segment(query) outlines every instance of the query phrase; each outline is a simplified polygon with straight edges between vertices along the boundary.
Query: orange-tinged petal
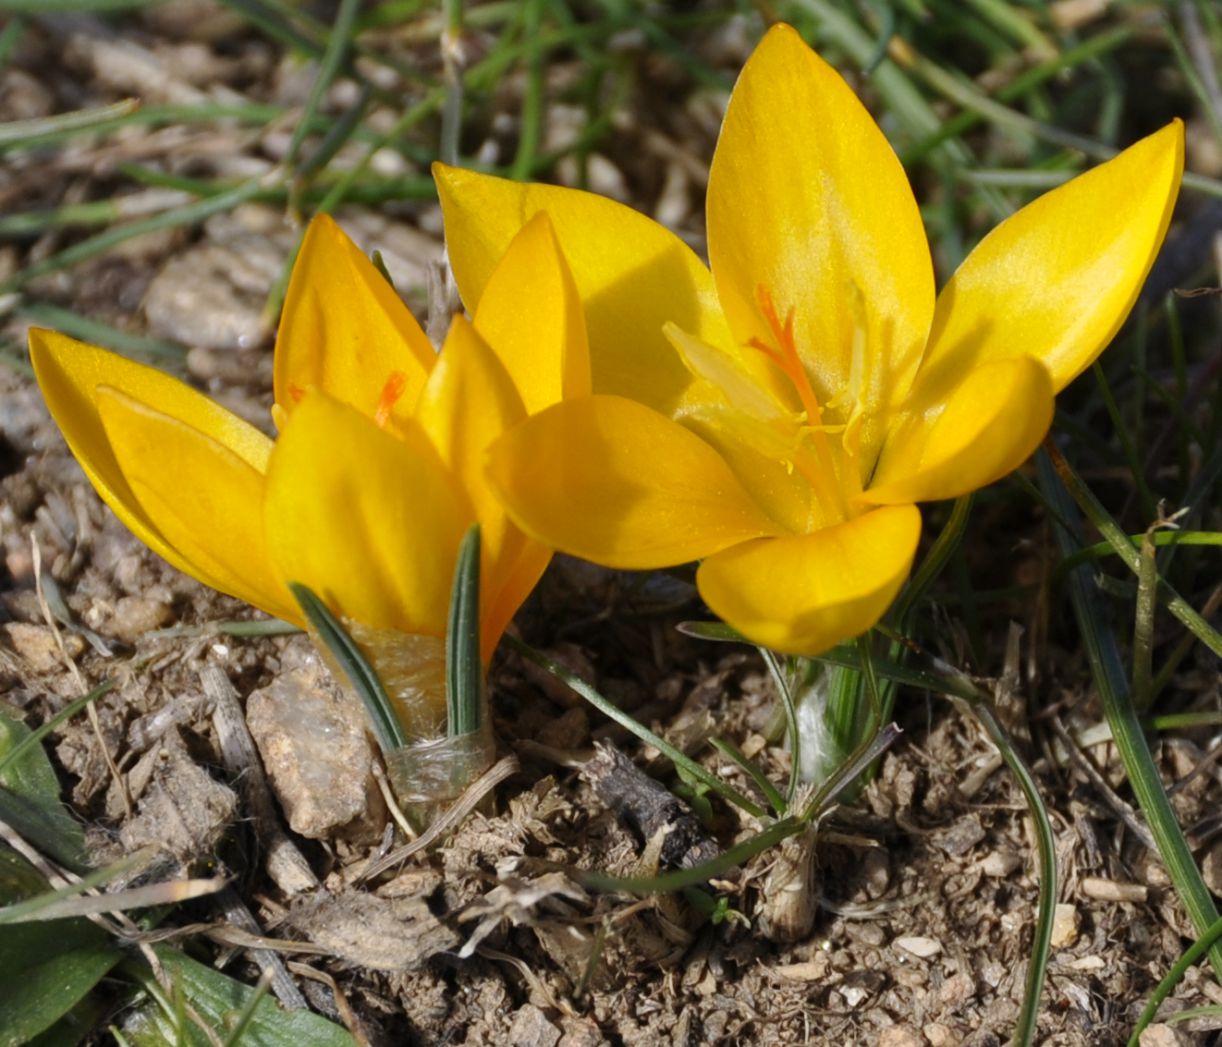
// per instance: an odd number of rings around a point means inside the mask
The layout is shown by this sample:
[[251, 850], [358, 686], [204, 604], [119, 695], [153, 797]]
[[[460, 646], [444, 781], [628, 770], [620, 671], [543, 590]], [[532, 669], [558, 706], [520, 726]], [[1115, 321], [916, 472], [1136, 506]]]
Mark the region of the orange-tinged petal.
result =
[[626, 398], [598, 395], [582, 400], [565, 401], [529, 419], [493, 446], [489, 473], [492, 484], [511, 515], [526, 532], [547, 545], [611, 567], [648, 569], [688, 562], [749, 538], [775, 533], [777, 528], [756, 506], [724, 460], [703, 440], [657, 412]]
[[[487, 611], [508, 601], [503, 591], [516, 573], [518, 562], [532, 543], [509, 519], [487, 482], [485, 470], [488, 447], [527, 416], [517, 389], [500, 360], [472, 325], [461, 316], [454, 317], [441, 355], [418, 401], [416, 420], [439, 452], [442, 461], [464, 488], [481, 526], [481, 618], [489, 625], [483, 637], [484, 656], [487, 660], [508, 618], [494, 624]], [[530, 592], [519, 584], [513, 587], [519, 603]], [[545, 555], [538, 573], [547, 564]]]
[[485, 286], [474, 315], [475, 328], [495, 350], [497, 356], [512, 378], [528, 412], [533, 414], [561, 400], [591, 393], [589, 350], [581, 300], [546, 213], [540, 211], [515, 236]]
[[716, 614], [755, 643], [785, 653], [814, 655], [868, 630], [883, 616], [909, 573], [920, 532], [920, 513], [913, 505], [884, 507], [808, 535], [755, 540], [731, 547], [704, 560], [697, 572], [697, 585], [704, 600]]
[[[924, 347], [934, 303], [932, 263], [920, 215], [902, 166], [879, 128], [839, 74], [815, 54], [791, 27], [779, 25], [769, 31], [746, 64], [734, 89], [711, 166], [707, 203], [709, 252], [717, 289], [732, 332], [741, 345], [757, 339], [775, 348], [775, 327], [761, 298], [769, 298], [781, 323], [792, 312], [794, 342], [824, 407], [839, 399], [845, 407], [823, 421], [843, 423], [851, 406], [882, 408], [907, 389]], [[866, 452], [881, 435], [867, 428], [864, 438]]]
[[105, 431], [98, 407], [97, 390], [102, 385], [110, 386], [181, 421], [222, 444], [257, 471], [264, 470], [272, 443], [266, 436], [203, 395], [165, 373], [97, 347], [46, 330], [32, 329], [29, 336], [30, 355], [42, 393], [74, 456], [101, 497], [138, 538], [179, 570], [200, 578], [200, 569], [185, 559], [161, 533], [146, 514], [124, 476]]
[[267, 561], [262, 518], [264, 474], [213, 437], [113, 387], [99, 386], [96, 402], [109, 444], [124, 476], [141, 509], [160, 534], [189, 565], [186, 571], [210, 586], [287, 620], [301, 622], [301, 615], [289, 593], [272, 574]]
[[953, 392], [948, 402], [924, 413], [905, 416], [889, 436], [870, 488], [858, 500], [874, 504], [899, 504], [953, 498], [984, 486], [1013, 471], [1032, 454], [1048, 430], [1054, 411], [1054, 395], [1050, 373], [1042, 363], [1029, 357], [1021, 356], [986, 364], [971, 371]]
[[1051, 373], [1057, 392], [1087, 367], [1115, 335], [1132, 307], [1165, 235], [1183, 171], [1183, 127], [1177, 120], [1103, 164], [1036, 199], [992, 231], [970, 254], [940, 294], [921, 376], [922, 384], [954, 386], [960, 374], [987, 361], [1025, 353], [1042, 360]]
[[584, 306], [594, 392], [624, 395], [668, 413], [683, 399], [693, 380], [661, 332], [667, 320], [715, 345], [729, 342], [710, 273], [688, 246], [661, 225], [621, 204], [587, 192], [551, 186], [520, 183], [437, 164], [433, 168], [443, 209], [449, 256], [465, 304], [480, 303], [497, 264], [518, 232], [537, 212], [546, 210]]
[[307, 389], [314, 387], [372, 417], [379, 414], [400, 424], [410, 416], [415, 400], [435, 361], [435, 351], [412, 314], [368, 258], [328, 215], [317, 215], [310, 224], [294, 266], [277, 337], [274, 370], [275, 400], [281, 410], [290, 413]]
[[279, 579], [307, 584], [336, 612], [373, 628], [439, 636], [444, 635], [458, 544], [473, 519], [472, 511], [427, 438], [414, 426], [405, 427], [401, 438], [388, 434], [360, 412], [319, 392], [308, 392], [294, 410], [275, 445], [268, 468], [264, 511], [269, 559]]

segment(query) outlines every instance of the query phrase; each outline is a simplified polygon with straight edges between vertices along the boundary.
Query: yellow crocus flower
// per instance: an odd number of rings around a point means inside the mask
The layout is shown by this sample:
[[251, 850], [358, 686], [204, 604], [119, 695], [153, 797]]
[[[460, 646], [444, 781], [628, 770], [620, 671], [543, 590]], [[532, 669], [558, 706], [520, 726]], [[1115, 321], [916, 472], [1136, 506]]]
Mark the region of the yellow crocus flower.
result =
[[[485, 664], [508, 622], [544, 570], [551, 550], [521, 533], [489, 491], [482, 471], [488, 446], [532, 411], [589, 391], [589, 363], [580, 301], [547, 217], [541, 215], [517, 229], [483, 287], [472, 321], [456, 316], [439, 355], [384, 277], [328, 216], [312, 221], [294, 268], [275, 348], [275, 440], [185, 384], [152, 368], [50, 331], [31, 330], [30, 355], [45, 398], [71, 449], [100, 495], [134, 534], [173, 565], [204, 583], [300, 626], [305, 621], [286, 584], [306, 584], [376, 650], [394, 646], [394, 636], [443, 638], [459, 541], [475, 521], [481, 528], [481, 649]], [[425, 695], [431, 713], [444, 709], [444, 693]], [[441, 659], [441, 644], [425, 645]]]
[[504, 246], [536, 212], [549, 213], [587, 310], [594, 396], [551, 406], [493, 445], [490, 476], [515, 521], [538, 540], [605, 565], [643, 570], [701, 559], [696, 583], [711, 609], [752, 640], [780, 651], [813, 654], [865, 631], [881, 617], [909, 573], [921, 526], [916, 502], [956, 497], [1000, 478], [1028, 458], [1051, 424], [1054, 395], [1096, 358], [1130, 311], [1167, 228], [1182, 173], [1184, 132], [1177, 121], [1037, 200], [999, 225], [979, 244], [937, 296], [927, 240], [909, 182], [886, 139], [847, 84], [786, 25], [771, 29], [746, 65], [733, 92], [712, 164], [707, 195], [708, 268], [676, 237], [641, 214], [592, 194], [437, 168], [454, 272], [465, 299], [478, 299]]

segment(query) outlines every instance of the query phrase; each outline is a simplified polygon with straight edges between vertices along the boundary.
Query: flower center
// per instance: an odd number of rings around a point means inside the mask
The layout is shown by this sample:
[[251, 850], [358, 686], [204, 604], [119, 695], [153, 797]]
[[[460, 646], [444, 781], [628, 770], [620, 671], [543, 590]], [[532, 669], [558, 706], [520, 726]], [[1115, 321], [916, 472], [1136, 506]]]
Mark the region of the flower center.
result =
[[761, 284], [756, 289], [757, 304], [771, 334], [771, 342], [753, 337], [747, 344], [771, 360], [792, 385], [804, 414], [800, 440], [792, 464], [809, 483], [819, 508], [812, 506], [810, 526], [816, 526], [829, 515], [842, 520], [851, 516], [850, 501], [860, 490], [857, 453], [860, 419], [855, 412], [847, 424], [823, 424], [823, 411], [807, 371], [798, 353], [794, 332], [794, 310], [791, 306], [782, 320], [770, 291]]

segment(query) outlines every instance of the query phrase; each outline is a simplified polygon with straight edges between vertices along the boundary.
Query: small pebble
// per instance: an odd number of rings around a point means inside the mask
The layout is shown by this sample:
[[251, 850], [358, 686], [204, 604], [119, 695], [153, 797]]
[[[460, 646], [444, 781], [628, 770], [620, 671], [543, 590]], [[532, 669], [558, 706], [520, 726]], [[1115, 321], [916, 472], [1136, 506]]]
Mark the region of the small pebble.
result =
[[561, 1030], [551, 1023], [541, 1009], [528, 1002], [515, 1012], [508, 1034], [508, 1043], [514, 1047], [555, 1047], [561, 1037]]
[[[50, 672], [63, 667], [63, 661], [53, 632], [49, 627], [19, 622], [11, 622], [0, 626], [0, 643], [8, 646], [24, 660], [31, 669], [37, 672]], [[84, 641], [75, 633], [61, 632], [65, 649], [70, 658], [78, 655], [84, 650]]]
[[1149, 1025], [1141, 1034], [1139, 1040], [1140, 1047], [1181, 1047], [1186, 1041], [1172, 1026], [1162, 1023]]
[[992, 852], [984, 858], [981, 864], [981, 869], [986, 876], [1000, 879], [1007, 878], [1021, 866], [1021, 859], [1014, 851], [1002, 848]]
[[114, 605], [114, 612], [101, 628], [106, 634], [128, 643], [134, 643], [147, 633], [166, 625], [172, 619], [172, 609], [166, 602], [143, 596], [121, 596]]
[[1074, 905], [1061, 903], [1055, 906], [1051, 942], [1053, 948], [1062, 948], [1072, 945], [1078, 936], [1079, 924], [1079, 913]]
[[932, 938], [921, 936], [906, 936], [895, 939], [893, 943], [897, 947], [912, 955], [922, 959], [927, 959], [942, 953], [942, 946], [940, 942]]
[[939, 1022], [933, 1022], [924, 1026], [922, 1031], [926, 1041], [932, 1047], [949, 1047], [952, 1043], [956, 1042], [952, 1030], [944, 1024]]

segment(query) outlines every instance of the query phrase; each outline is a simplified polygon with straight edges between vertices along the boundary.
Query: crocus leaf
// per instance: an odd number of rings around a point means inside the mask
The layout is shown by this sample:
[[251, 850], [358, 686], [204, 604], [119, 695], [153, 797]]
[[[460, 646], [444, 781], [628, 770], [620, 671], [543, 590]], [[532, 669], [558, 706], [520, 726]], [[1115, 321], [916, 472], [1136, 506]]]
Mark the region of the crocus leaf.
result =
[[467, 532], [460, 546], [454, 578], [447, 635], [446, 658], [446, 678], [448, 721], [448, 734], [452, 737], [471, 733], [479, 729], [483, 710], [483, 686], [484, 672], [480, 648], [480, 531], [478, 523]]

